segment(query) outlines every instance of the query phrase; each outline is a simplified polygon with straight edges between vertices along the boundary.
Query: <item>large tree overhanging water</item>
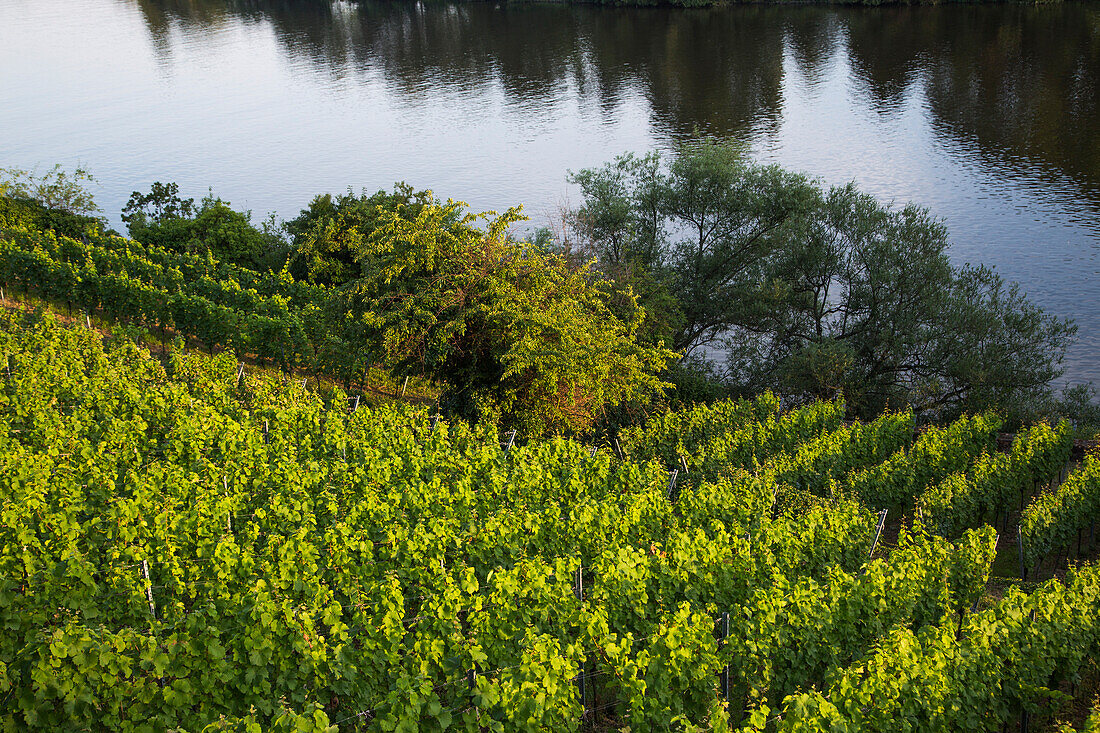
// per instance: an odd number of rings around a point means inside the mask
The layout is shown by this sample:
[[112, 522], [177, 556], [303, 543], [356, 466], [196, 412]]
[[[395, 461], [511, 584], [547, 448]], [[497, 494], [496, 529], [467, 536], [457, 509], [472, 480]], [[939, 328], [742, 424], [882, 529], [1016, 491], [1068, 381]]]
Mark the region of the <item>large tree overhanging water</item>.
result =
[[946, 229], [926, 211], [912, 205], [890, 209], [850, 184], [825, 190], [798, 174], [746, 162], [735, 146], [705, 139], [682, 144], [674, 157], [625, 155], [572, 176], [582, 189], [584, 206], [568, 214], [561, 246], [592, 258], [608, 277], [637, 288], [651, 324], [649, 332], [665, 337], [685, 356], [719, 343], [721, 381], [745, 395], [770, 390], [799, 399], [845, 396], [853, 413], [872, 416], [902, 404], [931, 414], [1025, 409], [1048, 399], [1050, 381], [1061, 375], [1060, 363], [1077, 330], [1073, 324], [1043, 312], [988, 267], [950, 266]]

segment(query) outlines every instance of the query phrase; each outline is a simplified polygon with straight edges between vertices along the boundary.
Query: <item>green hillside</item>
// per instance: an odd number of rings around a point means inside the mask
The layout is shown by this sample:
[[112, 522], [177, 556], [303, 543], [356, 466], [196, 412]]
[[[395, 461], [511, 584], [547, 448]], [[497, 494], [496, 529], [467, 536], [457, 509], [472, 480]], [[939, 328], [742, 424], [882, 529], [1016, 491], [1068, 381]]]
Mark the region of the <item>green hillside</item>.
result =
[[[1100, 485], [1097, 458], [1071, 467], [1068, 426], [1037, 425], [1019, 435], [1007, 453], [995, 451], [996, 416], [976, 415], [914, 436], [911, 414], [891, 412], [870, 423], [844, 423], [841, 401], [784, 410], [771, 394], [669, 414], [623, 434], [616, 451], [561, 438], [526, 442], [486, 422], [473, 427], [410, 404], [361, 407], [338, 387], [323, 392], [240, 365], [235, 356], [177, 352], [164, 361], [131, 343], [44, 316], [6, 314], [0, 325], [0, 699], [7, 730], [523, 730], [995, 731], [1027, 719], [1033, 731], [1068, 716], [1081, 725], [1094, 692], [1100, 636], [1100, 570], [1087, 562], [1065, 572], [1079, 550], [1091, 559]], [[1020, 505], [1029, 580], [990, 579], [993, 562], [1014, 568]]]

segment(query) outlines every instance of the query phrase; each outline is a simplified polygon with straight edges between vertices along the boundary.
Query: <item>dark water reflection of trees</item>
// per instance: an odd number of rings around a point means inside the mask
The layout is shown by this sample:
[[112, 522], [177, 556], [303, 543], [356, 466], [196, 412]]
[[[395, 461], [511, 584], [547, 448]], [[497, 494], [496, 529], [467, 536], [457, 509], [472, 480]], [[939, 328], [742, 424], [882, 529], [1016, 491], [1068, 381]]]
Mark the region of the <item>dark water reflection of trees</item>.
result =
[[642, 95], [650, 102], [656, 134], [678, 139], [700, 129], [720, 134], [768, 133], [782, 120], [785, 68], [793, 68], [803, 82], [813, 85], [839, 57], [849, 64], [855, 89], [873, 109], [888, 116], [915, 92], [923, 95], [936, 132], [948, 142], [965, 145], [1007, 171], [1026, 170], [1072, 180], [1087, 199], [1100, 206], [1100, 4], [1071, 2], [1050, 6], [1003, 5], [861, 8], [752, 6], [709, 10], [620, 9], [534, 4], [369, 2], [357, 4], [324, 0], [136, 0], [158, 49], [167, 54], [171, 29], [245, 22], [269, 22], [289, 55], [314, 64], [319, 72], [339, 77], [367, 68], [379, 69], [395, 91], [415, 96], [430, 87], [498, 85], [518, 105], [554, 102], [568, 85], [612, 113], [624, 95]]
[[1078, 183], [1093, 202], [1100, 202], [1100, 3], [1068, 3], [1056, 6], [997, 5], [925, 8], [886, 8], [877, 13], [858, 11], [846, 15], [848, 38], [846, 46], [853, 68], [877, 107], [887, 109], [896, 105], [909, 89], [919, 85], [923, 89], [935, 127], [943, 136], [976, 146], [985, 154], [1009, 169], [1025, 166], [1067, 176]]

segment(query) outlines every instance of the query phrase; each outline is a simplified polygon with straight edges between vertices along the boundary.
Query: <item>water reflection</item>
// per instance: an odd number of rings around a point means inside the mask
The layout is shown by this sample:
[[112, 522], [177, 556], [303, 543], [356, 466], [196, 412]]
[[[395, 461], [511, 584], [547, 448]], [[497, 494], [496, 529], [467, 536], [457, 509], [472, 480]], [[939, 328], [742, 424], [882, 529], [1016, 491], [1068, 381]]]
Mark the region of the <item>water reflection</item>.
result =
[[829, 64], [841, 39], [846, 35], [836, 14], [825, 8], [805, 8], [806, 12], [790, 15], [785, 20], [786, 41], [800, 73], [802, 81], [812, 87], [816, 87], [825, 80]]
[[783, 118], [784, 54], [789, 51], [801, 79], [811, 86], [821, 81], [839, 46], [844, 48], [855, 83], [872, 108], [885, 115], [896, 112], [916, 87], [926, 96], [937, 133], [977, 147], [1009, 169], [1024, 164], [1069, 177], [1100, 206], [1100, 5], [1089, 3], [1034, 6], [899, 7], [860, 9], [752, 7], [689, 11], [494, 4], [355, 3], [324, 0], [133, 0], [139, 6], [159, 55], [170, 56], [172, 27], [208, 29], [241, 21], [270, 23], [287, 53], [338, 79], [357, 69], [380, 69], [393, 90], [413, 96], [436, 84], [466, 88], [498, 85], [512, 102], [531, 108], [556, 101], [570, 88], [612, 114], [620, 100], [637, 92], [646, 97], [658, 134], [678, 139], [700, 129], [723, 135], [772, 132]]
[[[431, 84], [450, 84], [462, 87], [499, 85], [513, 100], [526, 104], [557, 99], [567, 87], [611, 109], [640, 88], [653, 107], [655, 119], [671, 136], [685, 136], [700, 128], [727, 135], [781, 117], [785, 27], [782, 13], [773, 8], [752, 7], [733, 15], [721, 10], [675, 11], [528, 5], [383, 3], [278, 2], [274, 0], [137, 0], [160, 53], [170, 53], [168, 39], [174, 24], [210, 29], [233, 18], [270, 21], [287, 53], [336, 72], [351, 63], [360, 68], [380, 68], [394, 89], [414, 94]], [[831, 36], [821, 44], [805, 48], [808, 67], [834, 42]], [[799, 38], [819, 36], [821, 29], [798, 24]]]
[[976, 142], [983, 152], [1010, 170], [1025, 164], [1053, 175], [1064, 174], [1079, 184], [1084, 195], [1100, 206], [1100, 5], [1071, 4], [1056, 14], [1039, 7], [1009, 6], [1002, 11], [1000, 22], [986, 7], [973, 7], [950, 22], [940, 17], [933, 34], [943, 39], [927, 63], [927, 94], [931, 110], [942, 134]]

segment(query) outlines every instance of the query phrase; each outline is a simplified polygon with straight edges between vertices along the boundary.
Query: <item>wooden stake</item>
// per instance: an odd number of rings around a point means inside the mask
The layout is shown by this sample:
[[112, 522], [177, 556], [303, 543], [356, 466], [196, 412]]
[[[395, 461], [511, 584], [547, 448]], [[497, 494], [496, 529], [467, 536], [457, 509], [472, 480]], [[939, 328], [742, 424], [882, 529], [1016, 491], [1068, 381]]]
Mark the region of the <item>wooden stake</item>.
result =
[[153, 619], [156, 619], [156, 611], [152, 593], [152, 591], [149, 568], [147, 561], [143, 559], [142, 564], [143, 571], [146, 582], [146, 594], [151, 614]]
[[1018, 524], [1017, 533], [1017, 540], [1021, 579], [1025, 582], [1027, 579], [1027, 569], [1024, 560], [1022, 530]]

